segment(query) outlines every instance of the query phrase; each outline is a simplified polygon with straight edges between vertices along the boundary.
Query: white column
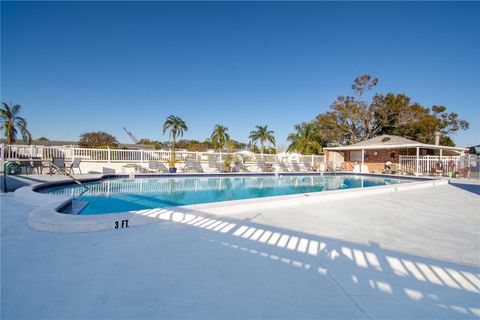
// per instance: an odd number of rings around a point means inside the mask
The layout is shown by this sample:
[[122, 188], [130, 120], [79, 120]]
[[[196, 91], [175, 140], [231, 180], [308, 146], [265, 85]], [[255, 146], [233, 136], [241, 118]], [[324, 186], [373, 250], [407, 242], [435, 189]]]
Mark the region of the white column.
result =
[[143, 163], [144, 157], [144, 150], [142, 149], [140, 150], [140, 154], [141, 158], [140, 156], [140, 162]]
[[0, 147], [1, 159], [3, 160], [7, 158], [6, 153], [7, 149], [6, 144], [2, 143], [1, 142]]
[[427, 172], [430, 172], [430, 157], [431, 156], [427, 155], [427, 164], [426, 169], [427, 167]]
[[110, 148], [106, 149], [108, 150], [108, 163], [112, 162], [111, 161], [111, 153]]
[[362, 148], [361, 161], [362, 159], [361, 164], [360, 170], [361, 174], [363, 172], [364, 160], [365, 150], [363, 149]]
[[[402, 155], [399, 155], [399, 160], [398, 171], [397, 175], [399, 173], [403, 173], [402, 170]], [[407, 150], [407, 156], [408, 154], [408, 148]]]
[[419, 173], [419, 152], [420, 148], [418, 146], [416, 149], [416, 174], [418, 177]]
[[443, 156], [443, 149], [440, 149], [440, 159], [441, 161], [441, 157]]

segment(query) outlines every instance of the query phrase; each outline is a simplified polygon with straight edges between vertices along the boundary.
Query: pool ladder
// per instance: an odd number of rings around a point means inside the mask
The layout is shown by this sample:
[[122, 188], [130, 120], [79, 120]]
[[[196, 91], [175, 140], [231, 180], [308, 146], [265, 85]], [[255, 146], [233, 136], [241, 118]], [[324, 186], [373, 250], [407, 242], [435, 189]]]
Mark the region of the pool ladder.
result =
[[53, 167], [60, 173], [67, 176], [73, 181], [84, 189], [81, 194], [82, 196], [86, 191], [90, 190], [85, 186], [77, 179], [72, 175], [65, 170], [65, 169], [58, 166], [51, 161], [48, 161], [52, 167]]

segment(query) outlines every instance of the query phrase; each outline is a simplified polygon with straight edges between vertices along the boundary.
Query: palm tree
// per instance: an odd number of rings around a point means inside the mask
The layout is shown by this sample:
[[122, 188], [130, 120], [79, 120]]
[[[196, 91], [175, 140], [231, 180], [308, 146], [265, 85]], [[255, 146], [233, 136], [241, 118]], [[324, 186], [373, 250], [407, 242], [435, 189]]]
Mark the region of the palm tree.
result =
[[26, 143], [31, 144], [32, 138], [31, 134], [27, 128], [27, 122], [24, 118], [19, 116], [21, 105], [15, 104], [10, 103], [10, 105], [3, 101], [2, 104], [3, 108], [0, 109], [0, 129], [5, 131], [6, 144], [13, 144], [17, 139], [17, 135], [19, 130], [23, 139]]
[[254, 145], [258, 141], [260, 141], [260, 147], [261, 145], [260, 151], [263, 155], [265, 142], [270, 142], [274, 147], [276, 142], [275, 139], [274, 135], [274, 131], [270, 130], [268, 130], [268, 126], [267, 125], [263, 126], [258, 126], [257, 124], [256, 129], [258, 130], [251, 131], [249, 137]]
[[322, 151], [323, 142], [323, 138], [320, 131], [318, 127], [315, 123], [311, 122], [307, 123], [303, 122], [305, 123], [298, 124], [294, 127], [296, 131], [295, 133], [291, 133], [286, 139], [291, 142], [289, 146], [286, 151], [295, 151], [305, 155], [318, 154]]
[[227, 143], [230, 139], [230, 137], [227, 132], [228, 128], [224, 126], [217, 124], [214, 129], [211, 135], [210, 139], [212, 143], [215, 148], [220, 150], [224, 148]]
[[171, 130], [169, 135], [170, 137], [173, 141], [171, 152], [172, 162], [174, 159], [174, 155], [176, 140], [177, 137], [182, 137], [184, 132], [189, 130], [185, 123], [180, 117], [172, 115], [171, 115], [166, 118], [166, 119], [163, 126], [163, 133], [164, 135], [167, 130]]

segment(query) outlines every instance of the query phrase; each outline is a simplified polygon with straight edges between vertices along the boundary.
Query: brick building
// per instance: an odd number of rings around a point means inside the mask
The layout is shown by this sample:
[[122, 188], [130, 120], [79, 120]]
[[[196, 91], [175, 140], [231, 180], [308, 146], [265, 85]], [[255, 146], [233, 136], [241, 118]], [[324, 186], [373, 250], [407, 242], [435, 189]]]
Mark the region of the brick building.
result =
[[383, 135], [347, 146], [331, 147], [324, 148], [327, 163], [333, 163], [337, 170], [376, 173], [383, 173], [387, 162], [398, 165], [400, 161], [400, 156], [412, 156], [418, 158], [425, 156], [438, 156], [443, 157], [461, 155], [469, 150], [465, 148], [451, 147], [446, 146], [425, 144], [397, 136], [387, 135]]

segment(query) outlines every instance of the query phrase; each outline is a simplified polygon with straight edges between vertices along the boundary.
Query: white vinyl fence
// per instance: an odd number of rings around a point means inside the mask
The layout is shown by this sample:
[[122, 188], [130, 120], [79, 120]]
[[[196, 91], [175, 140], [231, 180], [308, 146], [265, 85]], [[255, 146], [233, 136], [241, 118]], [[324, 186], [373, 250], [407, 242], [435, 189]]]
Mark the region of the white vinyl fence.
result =
[[456, 156], [419, 156], [418, 158], [415, 156], [405, 156], [401, 155], [399, 162], [399, 171], [404, 174], [429, 175], [442, 175], [446, 176], [459, 175], [469, 175], [472, 170], [470, 167], [475, 161], [474, 157], [478, 158], [479, 157], [470, 155]]
[[[75, 158], [81, 158], [83, 162], [122, 163], [137, 163], [160, 162], [166, 162], [170, 159], [171, 155], [170, 151], [147, 150], [102, 149], [88, 148], [80, 148], [72, 146], [47, 146], [9, 145], [1, 144], [0, 149], [1, 160], [16, 160], [24, 158], [30, 159], [31, 158], [52, 159], [54, 157], [64, 157], [66, 161], [71, 161]], [[266, 154], [254, 154], [248, 155], [236, 153], [225, 153], [197, 152], [175, 151], [175, 160], [179, 162], [184, 162], [187, 160], [191, 160], [199, 162], [211, 162], [209, 161], [221, 162], [226, 160], [228, 156], [234, 157], [234, 160], [240, 160], [244, 162], [286, 163], [289, 162], [308, 163], [312, 166], [317, 166], [324, 161], [324, 157], [316, 155], [301, 156], [293, 158], [286, 156]]]

